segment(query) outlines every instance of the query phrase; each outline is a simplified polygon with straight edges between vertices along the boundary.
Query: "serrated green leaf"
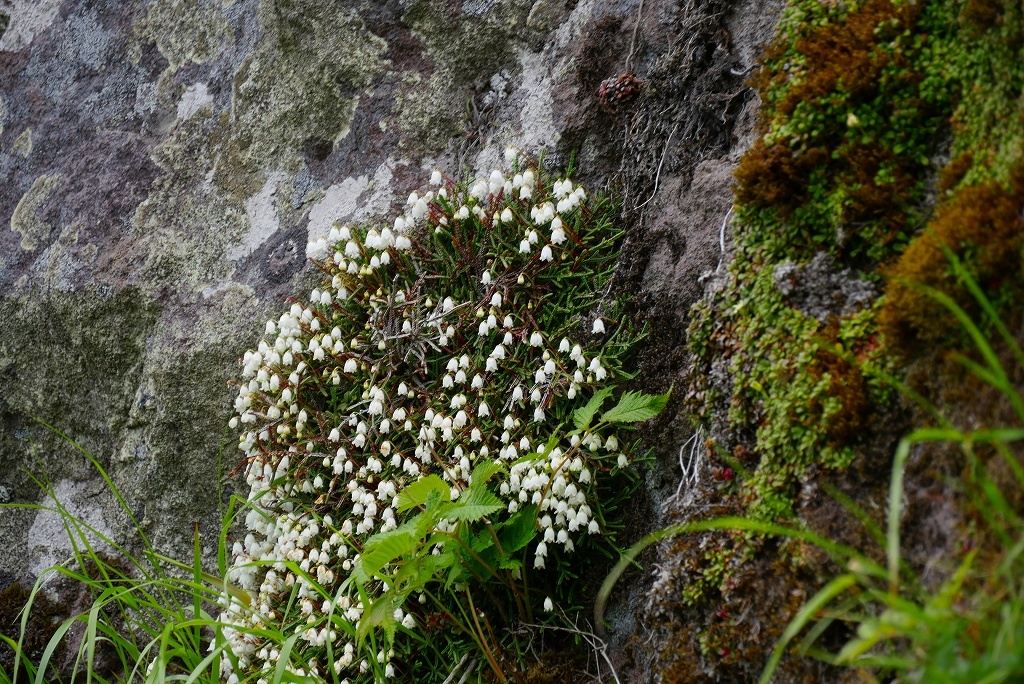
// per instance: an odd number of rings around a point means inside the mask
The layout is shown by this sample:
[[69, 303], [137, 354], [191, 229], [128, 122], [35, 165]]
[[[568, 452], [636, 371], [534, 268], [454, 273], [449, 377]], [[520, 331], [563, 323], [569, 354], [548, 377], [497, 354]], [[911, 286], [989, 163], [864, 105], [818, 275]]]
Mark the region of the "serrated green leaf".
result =
[[470, 548], [479, 553], [485, 549], [494, 546], [495, 541], [493, 536], [485, 529], [484, 531], [471, 537], [469, 543]]
[[598, 391], [590, 400], [586, 405], [574, 411], [573, 416], [574, 424], [577, 430], [582, 430], [590, 426], [593, 417], [600, 408], [606, 398], [612, 394], [613, 388], [607, 387]]
[[435, 490], [432, 490], [428, 493], [425, 506], [426, 512], [436, 520], [444, 516], [438, 515], [446, 506], [450, 505], [450, 489], [442, 494]]
[[532, 463], [541, 459], [542, 458], [536, 451], [532, 451], [521, 456], [510, 464], [513, 465], [519, 465], [525, 463]]
[[628, 422], [629, 423], [645, 421], [655, 416], [663, 410], [668, 400], [670, 392], [660, 395], [650, 395], [637, 392], [626, 392], [620, 399], [617, 405], [606, 412], [601, 416], [601, 421], [605, 422], [618, 423]]
[[504, 471], [504, 465], [498, 461], [486, 460], [478, 464], [471, 473], [471, 488], [481, 487], [499, 472]]
[[474, 504], [458, 506], [448, 512], [447, 517], [451, 519], [474, 522], [503, 508], [503, 506], [500, 502], [494, 505], [480, 504]]
[[467, 490], [463, 497], [458, 500], [452, 507], [445, 512], [445, 518], [473, 522], [504, 508], [504, 504], [491, 492], [484, 488]]
[[398, 498], [398, 512], [403, 512], [412, 508], [426, 504], [430, 493], [435, 492], [440, 496], [449, 494], [449, 487], [438, 475], [430, 475], [411, 484], [403, 489]]
[[389, 578], [392, 589], [404, 595], [421, 590], [429, 583], [438, 579], [440, 571], [455, 562], [452, 554], [434, 554], [423, 552], [403, 560], [399, 566], [399, 571]]
[[386, 564], [401, 556], [405, 555], [413, 551], [416, 546], [416, 540], [410, 532], [396, 530], [382, 535], [376, 535], [368, 540], [359, 559], [353, 570], [353, 577], [359, 582], [366, 582]]
[[364, 611], [359, 620], [357, 634], [361, 637], [365, 637], [375, 628], [383, 629], [387, 635], [389, 640], [393, 639], [397, 626], [397, 621], [394, 616], [394, 612], [400, 603], [400, 599], [389, 592], [371, 603], [368, 610]]
[[437, 519], [425, 513], [421, 513], [402, 525], [397, 529], [403, 529], [408, 528], [415, 538], [422, 540], [433, 531], [437, 523]]
[[499, 568], [504, 569], [513, 570], [517, 569], [522, 568], [522, 563], [520, 559], [516, 558], [511, 558], [506, 556], [502, 558], [499, 562]]
[[531, 504], [524, 507], [511, 517], [503, 528], [501, 536], [501, 546], [506, 555], [517, 552], [531, 542], [537, 534], [536, 525], [536, 517], [537, 509], [536, 505]]

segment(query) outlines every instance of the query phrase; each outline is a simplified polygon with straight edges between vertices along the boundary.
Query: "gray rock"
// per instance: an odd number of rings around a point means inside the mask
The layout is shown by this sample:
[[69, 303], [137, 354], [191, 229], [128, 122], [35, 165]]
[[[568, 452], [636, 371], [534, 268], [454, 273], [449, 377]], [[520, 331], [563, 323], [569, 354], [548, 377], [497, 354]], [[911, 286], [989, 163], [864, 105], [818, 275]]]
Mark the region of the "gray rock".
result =
[[[155, 545], [171, 555], [189, 557], [196, 523], [209, 551], [215, 544], [223, 498], [235, 484], [228, 474], [239, 461], [227, 425], [238, 359], [257, 339], [260, 323], [315, 278], [304, 257], [308, 241], [325, 235], [332, 222], [382, 220], [439, 165], [459, 175], [490, 166], [510, 143], [558, 168], [575, 158], [576, 178], [594, 189], [620, 189], [628, 234], [615, 287], [631, 295], [633, 313], [652, 324], [638, 385], [665, 390], [679, 372], [686, 313], [722, 257], [722, 227], [731, 205], [731, 171], [750, 137], [756, 105], [743, 81], [761, 42], [769, 38], [775, 2], [707, 3], [620, 0], [427, 2], [212, 0], [17, 0], [2, 6], [10, 21], [0, 41], [0, 291], [0, 486], [15, 503], [42, 500], [35, 477], [46, 477], [73, 510], [123, 542], [134, 541], [127, 515], [103, 487], [91, 463], [44, 420], [90, 453], [107, 472]], [[52, 515], [4, 508], [0, 517], [0, 574], [25, 578], [68, 553]], [[678, 422], [661, 426], [647, 507], [634, 516], [641, 526], [658, 519], [660, 500], [676, 488], [675, 455], [684, 432]], [[629, 71], [646, 83], [631, 106], [611, 117], [597, 105], [600, 81]], [[627, 614], [643, 603], [634, 598], [618, 607]], [[622, 618], [619, 638], [627, 635], [631, 621]]]
[[861, 278], [850, 269], [837, 269], [832, 258], [826, 252], [819, 252], [806, 264], [796, 264], [785, 262], [775, 267], [773, 274], [776, 289], [785, 296], [792, 306], [824, 323], [833, 317], [843, 317], [855, 312], [863, 306], [871, 303], [879, 295], [876, 284]]

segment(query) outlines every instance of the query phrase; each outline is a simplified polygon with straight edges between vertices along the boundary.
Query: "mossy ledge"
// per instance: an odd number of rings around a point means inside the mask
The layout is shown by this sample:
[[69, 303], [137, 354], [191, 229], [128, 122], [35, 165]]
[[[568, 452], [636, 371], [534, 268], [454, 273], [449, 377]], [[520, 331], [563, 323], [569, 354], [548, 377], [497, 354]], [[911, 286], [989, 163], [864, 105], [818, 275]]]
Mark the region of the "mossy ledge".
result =
[[[970, 294], [954, 275], [942, 246], [959, 256], [1006, 319], [1016, 321], [1021, 308], [1022, 120], [1019, 98], [1024, 77], [1021, 7], [1014, 3], [943, 0], [900, 2], [881, 0], [838, 4], [791, 0], [751, 82], [761, 96], [760, 135], [737, 169], [733, 256], [726, 276], [694, 310], [687, 343], [692, 356], [688, 408], [695, 423], [710, 432], [709, 453], [719, 477], [707, 488], [705, 517], [731, 512], [767, 521], [789, 521], [855, 541], [848, 515], [824, 493], [822, 485], [837, 487], [870, 508], [882, 502], [895, 437], [913, 422], [925, 422], [875, 370], [907, 378], [952, 418], [986, 424], [999, 418], [991, 401], [971, 415], [950, 401], [969, 380], [939, 361], [945, 352], [969, 353], [967, 340], [951, 316], [910, 281], [937, 288], [974, 313]], [[702, 670], [739, 681], [755, 676], [769, 649], [801, 604], [770, 597], [809, 596], [836, 568], [809, 548], [739, 534], [709, 533], [702, 538], [680, 540], [671, 552], [679, 572], [658, 608], [676, 634], [660, 659], [671, 681], [697, 681]], [[844, 674], [795, 656], [782, 664], [785, 681], [843, 681]], [[963, 517], [928, 549], [910, 547], [909, 556], [943, 555], [942, 564], [956, 567], [955, 543], [967, 528]], [[916, 527], [923, 507], [909, 514], [908, 529]], [[935, 471], [927, 471], [923, 487], [934, 484]], [[767, 572], [774, 590], [766, 594], [763, 577]]]

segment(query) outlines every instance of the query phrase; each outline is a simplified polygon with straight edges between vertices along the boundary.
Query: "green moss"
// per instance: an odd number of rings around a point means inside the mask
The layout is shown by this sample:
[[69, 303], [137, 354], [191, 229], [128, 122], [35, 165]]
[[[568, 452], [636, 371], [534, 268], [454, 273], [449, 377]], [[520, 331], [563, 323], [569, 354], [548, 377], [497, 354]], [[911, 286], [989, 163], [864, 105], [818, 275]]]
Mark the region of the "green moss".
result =
[[22, 249], [31, 251], [37, 249], [41, 243], [48, 239], [52, 231], [52, 226], [41, 218], [37, 213], [46, 202], [50, 193], [62, 178], [58, 175], [52, 176], [40, 175], [19, 202], [14, 211], [11, 218], [11, 230], [22, 235], [22, 239], [20, 245]]
[[[950, 274], [938, 240], [957, 250], [1004, 312], [1019, 308], [1020, 238], [1024, 188], [1018, 173], [1024, 154], [1024, 59], [1024, 13], [1016, 4], [985, 0], [904, 3], [879, 0], [845, 4], [792, 0], [783, 12], [778, 33], [753, 81], [763, 101], [761, 136], [744, 157], [737, 172], [736, 249], [726, 285], [711, 300], [696, 306], [687, 341], [694, 358], [690, 407], [698, 423], [723, 426], [719, 434], [736, 447], [730, 456], [751, 474], [733, 493], [742, 514], [769, 520], [790, 518], [807, 473], [845, 470], [870, 443], [876, 412], [892, 409], [893, 393], [862, 373], [861, 363], [899, 374], [905, 351], [958, 343], [948, 318], [915, 290], [890, 281], [885, 297], [822, 321], [813, 317], [783, 295], [775, 272], [781, 264], [803, 264], [825, 251], [838, 269], [849, 269], [880, 285], [892, 274], [943, 287], [964, 304], [970, 299]], [[698, 603], [716, 595], [735, 568], [752, 557], [751, 549], [715, 550], [692, 569], [695, 578], [683, 600]], [[940, 174], [935, 159], [953, 158]], [[723, 358], [728, 364], [727, 382], [720, 373]]]
[[777, 38], [754, 81], [766, 105], [762, 117], [763, 135], [744, 158], [737, 172], [738, 253], [732, 265], [730, 283], [715, 301], [700, 309], [690, 332], [690, 346], [705, 368], [716, 358], [729, 357], [733, 386], [730, 397], [709, 396], [699, 410], [706, 415], [716, 401], [726, 401], [731, 426], [753, 426], [754, 473], [749, 485], [752, 512], [759, 517], [774, 518], [788, 514], [799, 478], [811, 464], [840, 469], [847, 466], [855, 455], [850, 441], [869, 416], [874, 391], [859, 373], [837, 357], [830, 344], [841, 340], [843, 352], [863, 351], [876, 334], [873, 309], [845, 314], [830, 322], [820, 321], [794, 307], [780, 291], [773, 272], [783, 262], [803, 263], [820, 250], [830, 254], [838, 267], [857, 268], [868, 278], [881, 262], [899, 252], [910, 238], [910, 229], [927, 210], [928, 168], [951, 104], [952, 89], [932, 83], [957, 27], [948, 4], [896, 5], [886, 0], [874, 0], [845, 9], [802, 1], [789, 3]]
[[204, 182], [204, 178], [214, 170], [220, 149], [217, 144], [217, 136], [227, 134], [227, 124], [200, 113], [180, 125], [175, 134], [155, 149], [151, 157], [166, 173], [153, 181], [147, 198], [137, 206], [131, 223], [139, 235], [136, 245], [141, 265], [143, 288], [154, 294], [167, 290], [197, 292], [230, 278], [234, 267], [223, 257], [229, 246], [241, 240], [248, 226], [244, 205], [246, 199], [257, 192], [262, 183], [262, 175], [248, 175], [240, 171], [230, 188], [221, 188]]
[[769, 50], [755, 82], [766, 105], [762, 115], [763, 135], [744, 157], [737, 172], [739, 212], [738, 239], [745, 249], [764, 251], [766, 260], [805, 259], [818, 250], [827, 250], [845, 263], [870, 265], [887, 257], [906, 243], [911, 227], [920, 219], [920, 203], [926, 187], [930, 159], [939, 141], [937, 136], [950, 110], [951, 89], [936, 85], [935, 73], [943, 68], [946, 46], [941, 40], [953, 31], [949, 12], [938, 3], [895, 5], [888, 0], [872, 0], [845, 12], [815, 3], [791, 3], [779, 38]]
[[[186, 242], [220, 242], [200, 253], [218, 252], [244, 233], [244, 202], [258, 192], [266, 181], [267, 171], [284, 171], [293, 176], [303, 165], [305, 155], [326, 155], [347, 134], [359, 95], [386, 66], [387, 43], [373, 34], [355, 11], [309, 0], [263, 0], [256, 9], [260, 36], [254, 50], [246, 56], [232, 78], [231, 108], [217, 112], [205, 108], [178, 125], [154, 153], [154, 160], [169, 174], [155, 182], [150, 198], [140, 206], [135, 218], [136, 227], [197, 223], [196, 228], [172, 236], [156, 258], [171, 265], [150, 264], [157, 274], [179, 272], [175, 263], [188, 258]], [[213, 58], [232, 37], [221, 13], [195, 0], [182, 0], [157, 6], [137, 32], [141, 39], [154, 40], [171, 64], [158, 79], [157, 99], [161, 109], [174, 110], [185, 89], [174, 74], [183, 63]], [[218, 281], [228, 276], [202, 274], [199, 281]], [[211, 236], [208, 225], [220, 225], [219, 236]], [[182, 195], [180, 187], [198, 188], [194, 193]], [[198, 21], [205, 24], [201, 31], [192, 25]]]
[[30, 156], [32, 149], [32, 133], [30, 128], [27, 128], [16, 138], [11, 150], [23, 158]]
[[[966, 3], [961, 14], [963, 27], [959, 49], [949, 51], [950, 60], [945, 71], [947, 77], [962, 85], [960, 101], [951, 119], [954, 138], [953, 152], [955, 156], [970, 154], [974, 162], [963, 176], [961, 184], [968, 185], [991, 179], [1007, 181], [1024, 155], [1024, 107], [1021, 100], [1024, 87], [1024, 64], [1022, 58], [1024, 47], [1024, 9], [1017, 3], [994, 0], [973, 0]], [[984, 3], [997, 11], [995, 21], [982, 32], [971, 19], [973, 9]]]
[[0, 375], [6, 388], [0, 401], [0, 412], [10, 429], [0, 431], [0, 450], [8, 465], [6, 482], [16, 488], [18, 497], [36, 498], [38, 490], [21, 471], [44, 472], [52, 479], [86, 477], [90, 467], [83, 460], [67, 458], [69, 447], [33, 421], [36, 417], [65, 431], [107, 463], [115, 450], [113, 436], [125, 430], [145, 358], [147, 339], [159, 315], [159, 308], [137, 290], [130, 289], [112, 296], [85, 292], [24, 295], [0, 300], [0, 364]]
[[257, 50], [244, 61], [234, 76], [227, 165], [217, 168], [216, 181], [228, 187], [239, 170], [249, 174], [267, 168], [293, 169], [305, 146], [329, 151], [346, 134], [358, 101], [357, 92], [368, 87], [373, 79], [385, 66], [386, 43], [372, 33], [357, 12], [310, 0], [263, 1], [258, 5], [257, 16], [262, 37]]
[[222, 43], [231, 41], [232, 35], [230, 25], [215, 3], [202, 0], [161, 0], [147, 4], [146, 18], [135, 27], [136, 36], [155, 42], [162, 55], [167, 59], [172, 72], [189, 63], [202, 63], [214, 58], [221, 51]]

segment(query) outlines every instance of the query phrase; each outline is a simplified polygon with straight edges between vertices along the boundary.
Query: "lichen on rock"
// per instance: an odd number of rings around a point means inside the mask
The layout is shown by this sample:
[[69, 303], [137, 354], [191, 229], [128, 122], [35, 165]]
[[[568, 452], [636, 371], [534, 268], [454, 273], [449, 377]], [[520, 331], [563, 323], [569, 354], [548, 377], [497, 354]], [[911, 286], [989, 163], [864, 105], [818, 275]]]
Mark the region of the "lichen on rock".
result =
[[51, 192], [61, 179], [59, 175], [52, 176], [40, 175], [33, 183], [31, 187], [20, 200], [11, 217], [11, 230], [21, 234], [22, 238], [20, 245], [23, 250], [31, 251], [37, 249], [41, 242], [45, 242], [49, 238], [52, 228], [50, 224], [38, 216], [38, 212], [46, 202]]

